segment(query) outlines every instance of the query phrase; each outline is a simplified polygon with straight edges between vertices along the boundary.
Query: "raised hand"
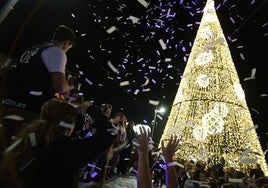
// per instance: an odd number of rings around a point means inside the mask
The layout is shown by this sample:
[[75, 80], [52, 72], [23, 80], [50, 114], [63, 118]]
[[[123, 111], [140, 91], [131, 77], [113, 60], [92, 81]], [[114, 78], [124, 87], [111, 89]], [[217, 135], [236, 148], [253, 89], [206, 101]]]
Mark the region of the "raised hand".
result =
[[161, 142], [161, 146], [162, 152], [166, 162], [169, 163], [167, 162], [171, 162], [174, 160], [172, 159], [176, 151], [178, 150], [179, 142], [180, 141], [176, 135], [174, 137], [173, 134], [165, 147], [164, 142], [164, 141]]
[[149, 164], [149, 159], [148, 155], [149, 147], [148, 145], [150, 137], [150, 132], [143, 126], [142, 126], [138, 129], [140, 129], [140, 133], [141, 134], [137, 135], [138, 149], [138, 165], [137, 184], [137, 188], [151, 188], [152, 186], [152, 179]]
[[177, 173], [175, 167], [176, 164], [173, 163], [173, 157], [178, 148], [179, 144], [179, 140], [177, 136], [175, 135], [174, 137], [173, 134], [165, 147], [163, 140], [161, 143], [161, 147], [163, 155], [165, 159], [166, 165], [166, 187], [169, 188], [178, 188], [179, 186], [178, 178], [177, 177]]
[[141, 152], [145, 152], [147, 154], [149, 149], [148, 144], [149, 146], [150, 133], [144, 126], [140, 126], [142, 127], [139, 127], [140, 131], [140, 133], [141, 134], [137, 135], [137, 140], [139, 145], [138, 147], [138, 151]]

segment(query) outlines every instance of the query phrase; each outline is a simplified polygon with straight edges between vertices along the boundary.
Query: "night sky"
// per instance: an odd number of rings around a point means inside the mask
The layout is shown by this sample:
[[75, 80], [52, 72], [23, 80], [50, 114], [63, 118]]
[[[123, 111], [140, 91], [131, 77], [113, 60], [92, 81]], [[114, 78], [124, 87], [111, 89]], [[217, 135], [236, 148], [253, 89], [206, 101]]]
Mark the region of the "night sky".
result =
[[[113, 115], [120, 110], [126, 114], [128, 120], [133, 120], [137, 123], [150, 125], [154, 117], [155, 106], [149, 103], [149, 100], [159, 101], [158, 107], [162, 106], [166, 108], [165, 114], [158, 115], [155, 135], [159, 140], [163, 130], [169, 114], [175, 96], [200, 23], [206, 0], [153, 0], [149, 1], [139, 0], [41, 0], [19, 0], [0, 24], [0, 51], [12, 58], [16, 58], [21, 50], [38, 42], [49, 40], [56, 26], [62, 24], [68, 25], [76, 32], [78, 39], [77, 45], [67, 53], [68, 57], [68, 69], [75, 74], [79, 75], [79, 80], [82, 85], [80, 91], [87, 100], [91, 100], [96, 104], [109, 103], [113, 105]], [[268, 137], [268, 83], [267, 65], [268, 9], [267, 0], [245, 0], [241, 1], [229, 0], [216, 0], [215, 5], [219, 19], [233, 58], [254, 124], [258, 124], [257, 132], [264, 150], [267, 149]], [[251, 76], [251, 72], [255, 69], [257, 74], [251, 79], [244, 79]], [[168, 49], [163, 49], [159, 41], [163, 41]], [[0, 7], [6, 5], [7, 1], [1, 0]], [[3, 8], [0, 15], [3, 16]]]

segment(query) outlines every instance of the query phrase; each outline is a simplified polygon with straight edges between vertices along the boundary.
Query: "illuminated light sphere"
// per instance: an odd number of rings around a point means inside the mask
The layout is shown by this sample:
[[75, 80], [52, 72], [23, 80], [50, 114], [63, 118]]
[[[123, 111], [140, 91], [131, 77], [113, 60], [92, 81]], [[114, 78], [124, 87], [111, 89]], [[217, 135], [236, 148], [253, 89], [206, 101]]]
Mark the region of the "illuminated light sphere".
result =
[[[267, 152], [263, 152], [258, 135], [255, 131], [245, 132], [253, 129], [254, 124], [251, 118], [249, 109], [244, 98], [244, 93], [241, 87], [238, 75], [236, 71], [228, 45], [216, 13], [213, 0], [207, 0], [207, 1], [196, 37], [192, 46], [192, 50], [189, 56], [179, 87], [185, 90], [182, 102], [173, 105], [166, 125], [161, 140], [170, 140], [170, 135], [166, 134], [174, 127], [182, 127], [181, 135], [180, 139], [185, 142], [176, 154], [177, 158], [187, 161], [193, 159], [201, 159], [206, 162], [207, 168], [224, 162], [225, 168], [232, 168], [238, 171], [246, 174], [250, 174], [251, 169], [256, 169], [258, 164], [265, 176], [268, 176], [268, 169], [266, 160]], [[206, 74], [210, 80], [208, 87], [204, 89], [197, 84], [197, 77], [201, 74]], [[200, 141], [196, 139], [203, 139], [204, 135], [200, 127], [194, 128], [198, 125], [205, 127], [207, 134], [205, 141]], [[242, 153], [248, 148], [252, 148], [252, 152], [243, 157]], [[184, 122], [194, 119], [195, 125], [190, 125]], [[206, 39], [211, 33], [209, 29], [212, 31], [212, 36]], [[178, 113], [178, 107], [181, 109]], [[206, 152], [207, 154], [199, 153]]]
[[213, 10], [215, 5], [214, 6], [214, 1], [212, 0], [208, 0], [208, 1], [204, 9], [204, 13], [205, 12]]
[[217, 102], [214, 106], [213, 111], [214, 113], [222, 117], [226, 117], [229, 111], [228, 107], [225, 103], [221, 102]]
[[210, 51], [208, 52], [202, 52], [196, 59], [195, 63], [198, 65], [205, 65], [212, 61], [213, 57], [213, 56]]
[[204, 18], [204, 21], [205, 19], [208, 23], [212, 23], [216, 21], [217, 21], [217, 19], [216, 15], [212, 14], [213, 13], [208, 12]]
[[209, 82], [209, 77], [208, 76], [204, 74], [200, 74], [197, 78], [197, 83], [198, 83], [200, 87], [205, 88], [209, 85], [210, 81]]
[[240, 83], [234, 83], [234, 89], [239, 99], [245, 99], [245, 96], [244, 92]]
[[207, 136], [207, 132], [206, 128], [202, 127], [204, 126], [196, 125], [193, 130], [193, 135], [196, 140], [201, 141], [205, 141]]
[[134, 132], [138, 134], [139, 136], [140, 132], [140, 127], [145, 127], [145, 129], [149, 134], [151, 131], [151, 130], [150, 126], [142, 124], [138, 124], [134, 126], [133, 127]]
[[212, 37], [213, 35], [213, 34], [212, 30], [208, 27], [205, 27], [201, 29], [200, 32], [200, 37], [203, 39], [208, 39]]
[[207, 127], [207, 131], [208, 133], [213, 135], [218, 134], [222, 132], [224, 128], [224, 121], [221, 116], [218, 115], [212, 112], [205, 114], [202, 119], [202, 125], [205, 127]]

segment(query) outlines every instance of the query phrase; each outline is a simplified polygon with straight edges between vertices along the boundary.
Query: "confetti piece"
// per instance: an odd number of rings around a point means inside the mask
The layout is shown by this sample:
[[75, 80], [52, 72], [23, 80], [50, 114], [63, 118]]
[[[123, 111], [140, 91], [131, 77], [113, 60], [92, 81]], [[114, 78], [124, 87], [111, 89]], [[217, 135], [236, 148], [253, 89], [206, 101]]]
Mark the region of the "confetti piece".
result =
[[36, 146], [36, 140], [35, 133], [30, 133], [29, 136], [31, 144], [32, 147]]
[[110, 34], [117, 30], [118, 29], [114, 26], [113, 26], [106, 30], [107, 33]]
[[141, 87], [143, 87], [149, 84], [150, 79], [146, 77], [146, 79], [145, 83], [140, 86]]
[[6, 152], [8, 152], [15, 148], [22, 140], [23, 139], [17, 139], [13, 144], [6, 149]]
[[148, 7], [149, 3], [145, 2], [147, 1], [141, 0], [136, 0], [146, 8]]
[[123, 81], [122, 83], [121, 81], [119, 85], [121, 86], [125, 86], [130, 85], [129, 81]]
[[258, 125], [256, 125], [252, 127], [245, 130], [244, 133], [246, 133], [250, 131], [258, 128]]
[[28, 94], [36, 96], [41, 96], [43, 93], [44, 92], [36, 91], [30, 91], [30, 93]]
[[134, 16], [130, 15], [128, 19], [130, 19], [131, 20], [133, 24], [135, 24], [139, 23], [139, 21], [140, 19]]
[[155, 106], [156, 106], [161, 102], [153, 100], [149, 100], [149, 103]]
[[28, 167], [34, 160], [34, 158], [31, 159], [23, 166], [18, 170], [21, 171], [22, 171]]
[[93, 81], [92, 83], [88, 78], [85, 78], [85, 80], [89, 85], [93, 85]]
[[73, 129], [75, 125], [73, 124], [68, 123], [63, 121], [60, 121], [59, 124], [59, 126], [69, 129]]
[[134, 95], [137, 95], [138, 94], [140, 90], [138, 89], [137, 88], [134, 92]]
[[242, 158], [244, 159], [240, 159], [240, 162], [244, 164], [257, 164], [257, 159], [255, 158]]
[[244, 54], [240, 53], [240, 56], [242, 60], [245, 60]]
[[252, 108], [250, 109], [259, 115], [260, 114], [256, 109]]
[[161, 46], [161, 47], [163, 50], [167, 49], [166, 45], [162, 39], [160, 39], [159, 42]]
[[251, 68], [251, 76], [249, 77], [244, 78], [244, 81], [246, 81], [250, 80], [255, 79], [256, 69], [257, 68], [253, 68], [252, 70]]
[[262, 94], [259, 96], [263, 97], [267, 97], [268, 95], [268, 94]]
[[252, 151], [249, 147], [247, 150], [243, 151], [241, 155], [240, 154], [240, 158], [242, 158]]
[[115, 68], [111, 62], [112, 61], [108, 61], [107, 64], [110, 69], [117, 74], [119, 74], [119, 71]]
[[243, 180], [242, 179], [234, 178], [228, 178], [228, 182], [235, 183], [243, 183]]
[[13, 114], [11, 115], [10, 115], [3, 117], [3, 119], [7, 119], [17, 121], [21, 121], [25, 120], [23, 117], [18, 115]]
[[171, 62], [171, 58], [165, 58], [164, 62]]

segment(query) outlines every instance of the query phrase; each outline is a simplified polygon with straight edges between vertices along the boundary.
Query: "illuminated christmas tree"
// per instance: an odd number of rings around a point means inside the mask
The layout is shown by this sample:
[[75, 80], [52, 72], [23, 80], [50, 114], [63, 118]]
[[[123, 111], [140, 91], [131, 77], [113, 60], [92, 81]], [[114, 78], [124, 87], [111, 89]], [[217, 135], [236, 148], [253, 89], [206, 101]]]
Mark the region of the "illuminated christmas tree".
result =
[[267, 165], [265, 159], [250, 113], [245, 100], [245, 96], [226, 41], [214, 7], [214, 1], [208, 0], [206, 4], [199, 28], [182, 78], [163, 134], [161, 140], [165, 141], [169, 139], [171, 134], [177, 134], [181, 139], [182, 145], [176, 154], [178, 158], [186, 160], [205, 161], [211, 166], [224, 161], [225, 165], [229, 167], [233, 167], [241, 172], [245, 172], [259, 165], [266, 176], [268, 175]]

